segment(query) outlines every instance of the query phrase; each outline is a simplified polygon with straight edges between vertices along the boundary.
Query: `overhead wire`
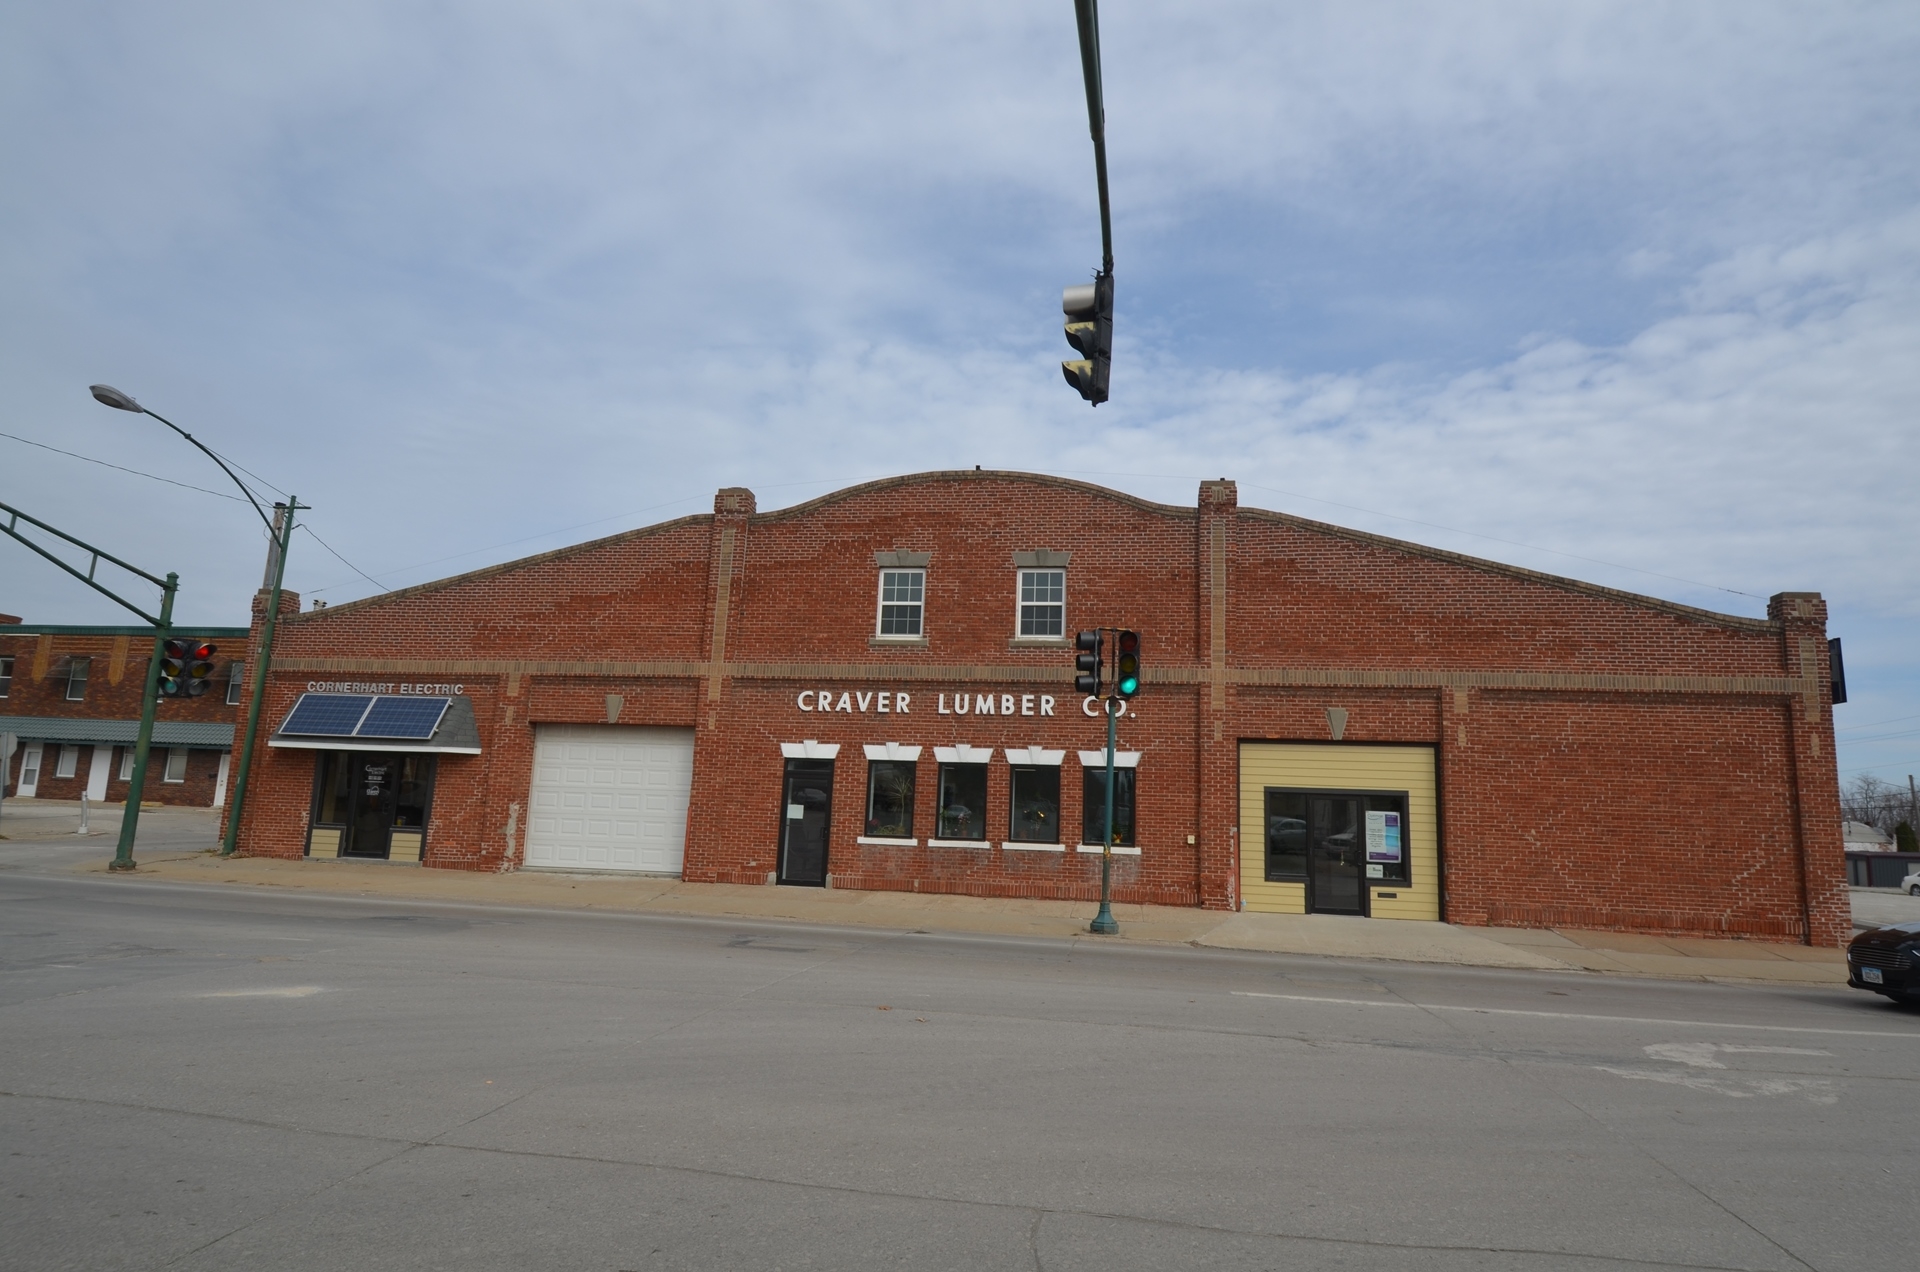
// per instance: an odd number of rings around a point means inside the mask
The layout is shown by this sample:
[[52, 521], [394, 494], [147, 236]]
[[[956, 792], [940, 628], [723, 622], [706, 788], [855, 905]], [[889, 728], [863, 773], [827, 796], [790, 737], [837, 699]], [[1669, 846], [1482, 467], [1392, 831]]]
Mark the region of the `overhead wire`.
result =
[[246, 502], [239, 497], [163, 477], [66, 450], [9, 433], [0, 432], [0, 436], [42, 449], [115, 470], [236, 502]]
[[382, 583], [346, 558], [328, 544], [307, 523], [298, 523], [297, 528], [303, 530], [318, 543], [326, 551], [361, 577], [372, 583], [384, 592], [389, 592], [393, 589]]

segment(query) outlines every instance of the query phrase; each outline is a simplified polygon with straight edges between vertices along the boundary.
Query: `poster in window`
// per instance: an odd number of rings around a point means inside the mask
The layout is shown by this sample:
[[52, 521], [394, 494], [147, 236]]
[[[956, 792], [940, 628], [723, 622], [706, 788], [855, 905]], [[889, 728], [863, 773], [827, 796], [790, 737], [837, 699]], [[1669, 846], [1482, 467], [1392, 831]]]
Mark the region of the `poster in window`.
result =
[[1401, 813], [1389, 811], [1367, 811], [1366, 816], [1366, 860], [1371, 863], [1398, 863], [1403, 859]]

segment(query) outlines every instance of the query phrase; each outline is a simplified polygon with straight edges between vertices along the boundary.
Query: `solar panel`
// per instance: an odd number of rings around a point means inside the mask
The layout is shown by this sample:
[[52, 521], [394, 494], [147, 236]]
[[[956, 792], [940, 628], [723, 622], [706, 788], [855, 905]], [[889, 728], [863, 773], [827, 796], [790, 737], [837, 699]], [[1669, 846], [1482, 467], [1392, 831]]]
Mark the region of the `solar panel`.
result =
[[295, 705], [281, 729], [284, 734], [337, 737], [351, 737], [373, 700], [373, 696], [305, 693]]
[[355, 732], [356, 737], [426, 740], [432, 736], [451, 700], [447, 698], [382, 696], [373, 700], [373, 705]]

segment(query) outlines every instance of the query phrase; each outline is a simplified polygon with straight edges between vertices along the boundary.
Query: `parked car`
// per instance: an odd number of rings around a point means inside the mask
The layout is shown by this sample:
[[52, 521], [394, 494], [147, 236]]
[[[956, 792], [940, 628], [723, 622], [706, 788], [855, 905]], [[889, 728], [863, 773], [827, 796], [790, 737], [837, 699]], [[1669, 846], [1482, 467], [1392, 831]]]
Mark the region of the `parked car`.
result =
[[1855, 937], [1846, 948], [1850, 986], [1882, 994], [1907, 1005], [1920, 1005], [1920, 920], [1870, 930]]
[[1904, 879], [1901, 886], [1909, 895], [1920, 896], [1920, 871], [1916, 871], [1907, 875]]

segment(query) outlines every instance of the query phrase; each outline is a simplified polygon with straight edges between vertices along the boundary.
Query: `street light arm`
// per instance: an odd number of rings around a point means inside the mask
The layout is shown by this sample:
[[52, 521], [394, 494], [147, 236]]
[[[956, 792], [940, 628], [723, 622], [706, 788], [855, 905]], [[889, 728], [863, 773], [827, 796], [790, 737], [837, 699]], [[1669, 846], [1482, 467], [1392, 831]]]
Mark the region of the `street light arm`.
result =
[[263, 509], [251, 491], [216, 454], [183, 429], [150, 409], [140, 405], [139, 410], [166, 425], [204, 453], [217, 464], [242, 491], [271, 534], [274, 530], [273, 522]]

